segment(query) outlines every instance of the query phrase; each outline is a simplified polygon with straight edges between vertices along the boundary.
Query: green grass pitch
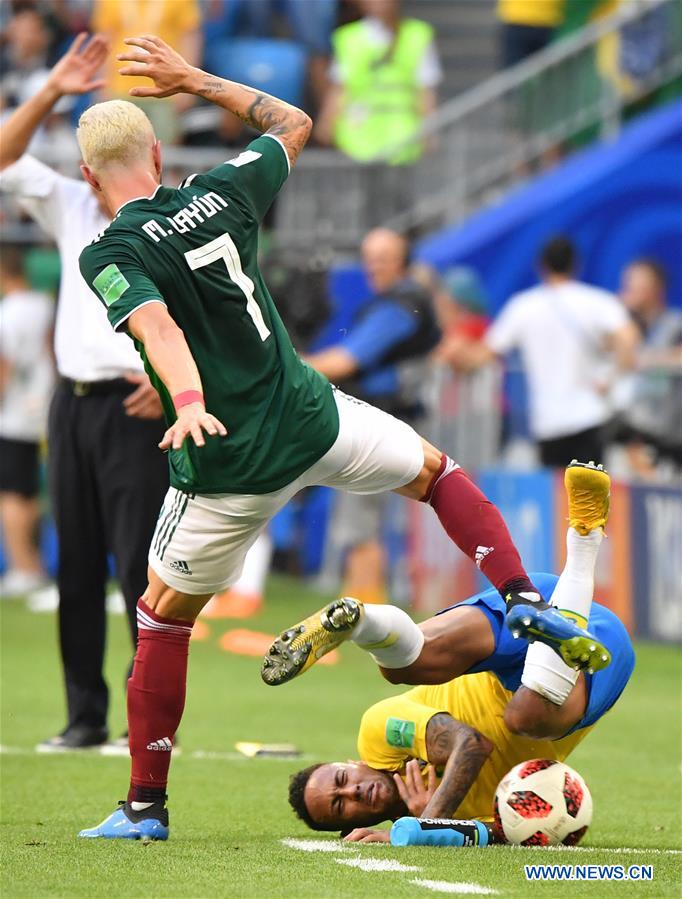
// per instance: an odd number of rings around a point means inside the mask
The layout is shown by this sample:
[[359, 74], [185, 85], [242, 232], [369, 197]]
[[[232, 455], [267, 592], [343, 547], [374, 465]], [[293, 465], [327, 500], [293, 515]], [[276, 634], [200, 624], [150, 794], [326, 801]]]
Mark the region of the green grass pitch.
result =
[[[236, 740], [291, 741], [300, 746], [308, 761], [355, 757], [354, 734], [364, 707], [395, 690], [380, 679], [370, 659], [351, 646], [342, 648], [338, 666], [322, 666], [291, 684], [275, 689], [261, 685], [258, 659], [230, 656], [217, 647], [217, 637], [240, 622], [211, 622], [212, 640], [192, 645], [187, 706], [180, 734], [183, 753], [172, 762], [170, 791], [171, 839], [166, 845], [77, 840], [76, 831], [99, 822], [127, 792], [128, 760], [88, 753], [42, 756], [31, 753], [35, 743], [57, 731], [63, 724], [63, 703], [53, 616], [28, 614], [22, 602], [2, 602], [2, 893], [3, 897], [298, 897], [424, 897], [442, 895], [413, 880], [456, 882], [470, 893], [493, 891], [502, 896], [680, 896], [682, 859], [680, 833], [680, 652], [672, 648], [639, 644], [636, 674], [623, 699], [568, 761], [586, 777], [595, 799], [595, 818], [584, 844], [593, 850], [445, 849], [396, 849], [382, 845], [348, 848], [334, 842], [335, 852], [305, 852], [283, 845], [282, 838], [322, 839], [293, 818], [286, 800], [287, 776], [301, 764], [292, 760], [243, 760], [231, 755]], [[525, 863], [654, 865], [653, 882], [527, 883], [522, 868]], [[246, 626], [271, 633], [317, 607], [323, 599], [292, 581], [272, 579], [267, 611]], [[123, 679], [128, 649], [123, 618], [110, 619], [108, 675], [112, 693], [111, 725], [114, 732], [124, 727]], [[379, 870], [389, 862], [417, 870]], [[373, 860], [373, 871], [357, 866]]]

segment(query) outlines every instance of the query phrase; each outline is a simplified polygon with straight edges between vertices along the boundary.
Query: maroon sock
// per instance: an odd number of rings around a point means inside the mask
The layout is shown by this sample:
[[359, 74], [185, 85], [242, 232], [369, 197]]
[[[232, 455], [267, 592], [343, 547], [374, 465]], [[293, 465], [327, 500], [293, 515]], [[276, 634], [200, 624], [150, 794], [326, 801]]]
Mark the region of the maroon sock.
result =
[[422, 500], [431, 504], [449, 537], [473, 561], [503, 596], [510, 590], [538, 592], [529, 579], [500, 512], [486, 497], [463, 470], [443, 454], [440, 468]]
[[128, 681], [127, 702], [130, 753], [132, 760], [131, 783], [127, 801], [152, 802], [165, 798], [165, 794], [174, 738], [184, 710], [189, 643], [192, 629], [191, 622], [160, 617], [139, 599], [137, 610], [137, 618], [139, 635], [132, 676]]

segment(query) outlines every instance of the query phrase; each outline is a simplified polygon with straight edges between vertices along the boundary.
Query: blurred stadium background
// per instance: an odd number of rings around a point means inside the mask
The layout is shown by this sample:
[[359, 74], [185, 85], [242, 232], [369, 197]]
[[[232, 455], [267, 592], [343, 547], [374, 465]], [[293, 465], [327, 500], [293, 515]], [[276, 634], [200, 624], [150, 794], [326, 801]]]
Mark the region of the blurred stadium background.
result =
[[[577, 0], [518, 3], [490, 0], [404, 0], [399, 14], [426, 22], [434, 41], [416, 75], [427, 115], [406, 111], [407, 126], [420, 128], [420, 140], [373, 131], [371, 158], [365, 158], [367, 141], [352, 142], [341, 119], [319, 130], [269, 216], [262, 250], [264, 270], [299, 349], [311, 354], [339, 341], [355, 324], [372, 295], [358, 258], [361, 241], [371, 228], [385, 225], [410, 237], [413, 275], [430, 290], [444, 337], [480, 335], [512, 295], [538, 282], [536, 259], [543, 244], [556, 233], [566, 234], [577, 246], [581, 280], [619, 295], [624, 271], [635, 258], [653, 258], [667, 274], [666, 304], [682, 316], [681, 109], [682, 8], [670, 0]], [[668, 355], [629, 376], [631, 383], [612, 390], [607, 462], [616, 478], [616, 514], [600, 573], [600, 593], [635, 633], [663, 640], [682, 640], [682, 379], [679, 319], [670, 333]], [[541, 468], [527, 420], [528, 392], [518, 354], [475, 372], [459, 372], [437, 351], [420, 370], [421, 431], [473, 471], [506, 516], [529, 569], [558, 569], [564, 536], [561, 490], [555, 472]], [[315, 0], [307, 29], [300, 21], [307, 4], [215, 0], [172, 2], [168, 24], [161, 14], [166, 0], [155, 0], [155, 15], [198, 63], [223, 76], [259, 86], [309, 109], [319, 122], [329, 116], [330, 94], [338, 91], [349, 64], [333, 29], [372, 13], [385, 17], [393, 5]], [[42, 85], [48, 70], [81, 28], [109, 30], [113, 39], [151, 28], [145, 4], [82, 0], [2, 3], [2, 116]], [[475, 586], [475, 572], [442, 537], [423, 508], [407, 508], [396, 498], [382, 528], [389, 591], [394, 600], [426, 612], [468, 594]], [[337, 589], [347, 536], [330, 526], [334, 496], [319, 488], [283, 511], [273, 525], [274, 567]], [[166, 141], [167, 184], [223, 160], [226, 145], [238, 150], [250, 136], [210, 105], [176, 106], [166, 100], [167, 110], [156, 118]], [[31, 287], [56, 296], [60, 258], [38, 228], [9, 197], [2, 202], [2, 242], [20, 246]], [[78, 175], [74, 125], [93, 96], [61, 104], [36, 136], [30, 151], [67, 174]], [[40, 541], [46, 573], [53, 575], [57, 557], [49, 504], [44, 498]], [[646, 428], [630, 420], [633, 392], [646, 397]], [[647, 345], [647, 328], [642, 324], [642, 359]], [[124, 89], [114, 81], [108, 95]]]

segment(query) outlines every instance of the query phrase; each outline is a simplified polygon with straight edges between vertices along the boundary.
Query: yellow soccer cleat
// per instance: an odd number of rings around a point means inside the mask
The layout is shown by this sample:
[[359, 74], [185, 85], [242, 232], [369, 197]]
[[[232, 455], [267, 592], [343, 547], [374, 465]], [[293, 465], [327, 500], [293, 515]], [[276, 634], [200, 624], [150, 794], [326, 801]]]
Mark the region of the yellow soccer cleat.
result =
[[580, 535], [585, 536], [598, 527], [605, 528], [608, 519], [610, 498], [610, 477], [601, 464], [597, 465], [593, 462], [583, 463], [573, 460], [566, 469], [564, 480], [568, 498], [569, 516], [569, 526], [575, 529]]
[[261, 669], [261, 677], [266, 684], [274, 686], [287, 682], [305, 672], [321, 658], [350, 637], [353, 630], [364, 614], [363, 603], [352, 598], [346, 597], [334, 601], [293, 627], [286, 630], [274, 641], [264, 658]]

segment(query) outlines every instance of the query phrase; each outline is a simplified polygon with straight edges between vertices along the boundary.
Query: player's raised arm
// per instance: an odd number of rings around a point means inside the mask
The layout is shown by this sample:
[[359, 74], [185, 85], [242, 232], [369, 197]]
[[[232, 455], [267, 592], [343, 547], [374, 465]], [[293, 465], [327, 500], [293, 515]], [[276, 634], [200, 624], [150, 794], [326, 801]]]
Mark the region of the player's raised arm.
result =
[[176, 408], [177, 419], [166, 432], [159, 446], [163, 449], [180, 449], [186, 437], [191, 436], [197, 446], [205, 446], [204, 431], [210, 435], [226, 436], [227, 430], [219, 420], [206, 411], [201, 380], [197, 367], [183, 333], [162, 303], [152, 302], [137, 308], [128, 319], [128, 331], [143, 344], [150, 363], [167, 388]]
[[85, 32], [77, 36], [64, 56], [54, 66], [42, 88], [14, 111], [3, 123], [0, 142], [0, 171], [15, 162], [25, 153], [36, 130], [53, 109], [56, 103], [65, 95], [77, 95], [101, 88], [105, 82], [96, 76], [106, 57], [108, 42], [104, 36], [96, 35], [89, 40]]
[[313, 121], [301, 110], [264, 92], [214, 76], [188, 64], [182, 56], [155, 35], [145, 35], [124, 40], [130, 49], [117, 56], [118, 61], [130, 63], [118, 71], [125, 75], [150, 77], [155, 86], [131, 88], [131, 96], [163, 98], [179, 93], [187, 93], [199, 96], [233, 113], [248, 125], [263, 133], [274, 135], [283, 143], [292, 166], [309, 138]]
[[[435, 767], [445, 766], [440, 785], [434, 791], [420, 815], [424, 817], [452, 817], [476, 779], [483, 765], [494, 749], [493, 744], [481, 733], [444, 712], [433, 715], [427, 726], [426, 739], [428, 762]], [[408, 773], [405, 783], [396, 775], [395, 779], [402, 799], [411, 810], [415, 797], [411, 794], [424, 788], [417, 770]]]

